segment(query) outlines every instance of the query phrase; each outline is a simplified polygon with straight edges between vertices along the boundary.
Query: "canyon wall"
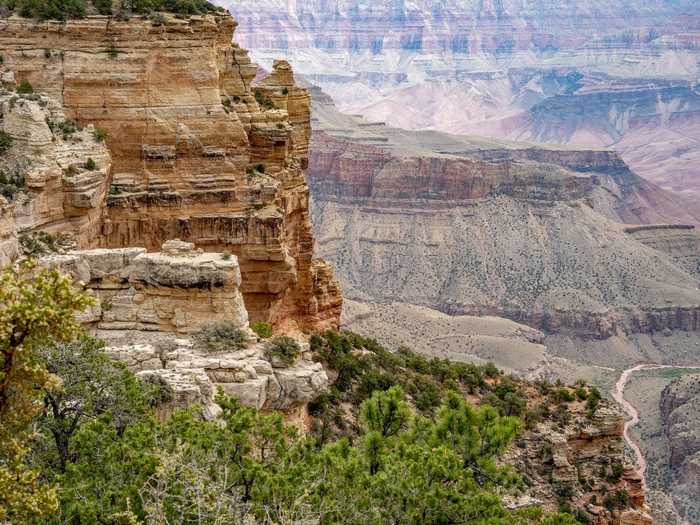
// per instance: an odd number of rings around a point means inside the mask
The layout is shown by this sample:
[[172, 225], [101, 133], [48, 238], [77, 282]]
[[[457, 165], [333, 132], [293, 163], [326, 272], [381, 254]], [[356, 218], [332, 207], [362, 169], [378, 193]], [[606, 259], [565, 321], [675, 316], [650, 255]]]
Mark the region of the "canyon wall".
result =
[[571, 144], [577, 146], [615, 148], [635, 172], [669, 189], [691, 192], [697, 213], [697, 169], [700, 152], [696, 139], [700, 125], [698, 83], [700, 48], [700, 14], [693, 0], [629, 0], [505, 1], [401, 2], [378, 1], [367, 4], [351, 0], [288, 2], [281, 0], [220, 0], [245, 26], [239, 36], [263, 66], [270, 65], [273, 57], [286, 57], [300, 73], [330, 94], [343, 111], [408, 129], [429, 129], [534, 142]]
[[[337, 327], [341, 302], [340, 290], [325, 262], [313, 258], [313, 235], [308, 213], [308, 190], [304, 178], [308, 152], [310, 99], [307, 91], [296, 86], [289, 64], [279, 62], [259, 87], [252, 86], [257, 69], [243, 49], [231, 43], [236, 23], [229, 15], [217, 13], [183, 19], [165, 14], [162, 22], [136, 17], [127, 20], [95, 15], [82, 20], [40, 22], [14, 17], [1, 20], [0, 45], [3, 49], [4, 67], [15, 75], [15, 82], [26, 81], [61, 105], [67, 117], [105, 132], [111, 159], [110, 186], [99, 228], [83, 246], [118, 247], [140, 246], [157, 250], [164, 241], [178, 238], [209, 251], [229, 251], [238, 257], [242, 275], [242, 291], [251, 319], [269, 321], [276, 325], [295, 324], [304, 329]], [[20, 230], [33, 230], [27, 223]]]
[[700, 506], [696, 497], [700, 489], [700, 434], [698, 425], [700, 418], [700, 374], [691, 373], [674, 380], [662, 391], [659, 405], [663, 432], [668, 440], [670, 459], [670, 476], [664, 480], [677, 505], [679, 505], [689, 520], [697, 521], [700, 514]]
[[699, 253], [693, 225], [676, 229], [687, 236], [664, 241], [668, 228], [640, 229], [622, 224], [673, 222], [678, 215], [691, 220], [668, 193], [636, 176], [614, 152], [541, 147], [430, 132], [407, 132], [339, 113], [320, 97], [314, 108], [315, 129], [309, 173], [320, 254], [334, 262], [350, 299], [372, 302], [400, 302], [429, 307], [451, 315], [490, 315], [504, 317], [555, 334], [601, 339], [633, 333], [652, 333], [667, 330], [697, 331], [700, 299], [691, 265]]

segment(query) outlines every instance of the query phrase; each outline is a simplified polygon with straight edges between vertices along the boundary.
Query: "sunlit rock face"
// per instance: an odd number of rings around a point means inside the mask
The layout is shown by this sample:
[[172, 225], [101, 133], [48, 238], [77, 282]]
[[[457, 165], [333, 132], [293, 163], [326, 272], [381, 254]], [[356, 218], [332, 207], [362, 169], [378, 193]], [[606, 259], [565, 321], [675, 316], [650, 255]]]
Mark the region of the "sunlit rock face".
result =
[[700, 90], [697, 85], [700, 42], [700, 11], [693, 0], [622, 1], [582, 0], [513, 0], [491, 1], [462, 0], [443, 2], [281, 0], [221, 2], [242, 22], [238, 37], [265, 67], [280, 55], [335, 99], [341, 110], [404, 128], [438, 130], [520, 140], [573, 144], [588, 147], [614, 147], [637, 173], [672, 190], [700, 191], [697, 180], [700, 151], [695, 138], [700, 136]]
[[[90, 236], [79, 246], [112, 248], [139, 246], [156, 251], [164, 241], [179, 238], [207, 251], [228, 251], [238, 257], [243, 278], [241, 288], [251, 319], [307, 329], [337, 328], [341, 302], [340, 291], [327, 264], [313, 259], [313, 237], [308, 211], [308, 189], [303, 176], [308, 163], [310, 99], [307, 91], [296, 86], [290, 65], [282, 60], [274, 64], [269, 75], [253, 86], [257, 68], [244, 49], [231, 42], [237, 23], [229, 14], [217, 13], [186, 18], [164, 15], [163, 24], [137, 17], [125, 20], [96, 15], [79, 20], [39, 22], [14, 16], [1, 20], [0, 47], [3, 51], [3, 72], [13, 75], [13, 84], [26, 81], [61, 107], [67, 118], [105, 130], [109, 155], [109, 178], [99, 179], [101, 195], [87, 192], [85, 177], [65, 182], [76, 197], [65, 205], [90, 218], [98, 217]], [[42, 210], [26, 210], [27, 222], [48, 211]], [[28, 112], [25, 120], [38, 121], [37, 129], [47, 126]], [[11, 249], [11, 239], [3, 241], [3, 252]], [[61, 197], [55, 192], [47, 192], [47, 199]], [[90, 213], [90, 203], [100, 210], [98, 214]], [[60, 208], [46, 204], [49, 211]]]

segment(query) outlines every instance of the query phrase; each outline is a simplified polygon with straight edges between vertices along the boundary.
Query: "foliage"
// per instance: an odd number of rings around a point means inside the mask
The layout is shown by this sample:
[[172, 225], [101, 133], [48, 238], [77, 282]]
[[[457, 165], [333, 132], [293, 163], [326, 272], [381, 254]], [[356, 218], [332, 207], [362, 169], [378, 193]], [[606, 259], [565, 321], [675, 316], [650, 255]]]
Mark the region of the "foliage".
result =
[[67, 235], [63, 234], [54, 235], [44, 231], [39, 231], [20, 235], [18, 241], [23, 254], [31, 257], [49, 254], [58, 252], [62, 249], [70, 245], [70, 239]]
[[611, 494], [608, 494], [604, 499], [603, 505], [609, 510], [612, 511], [618, 508], [624, 508], [628, 503], [629, 499], [629, 495], [627, 491], [623, 489], [620, 489]]
[[147, 14], [159, 11], [171, 12], [181, 15], [189, 15], [200, 14], [222, 10], [206, 0], [119, 0], [114, 13], [112, 0], [49, 0], [43, 1], [37, 0], [1, 0], [0, 5], [10, 12], [14, 12], [22, 17], [46, 20], [50, 19], [64, 21], [70, 19], [83, 18], [88, 14], [90, 3], [98, 13], [104, 15], [119, 15], [130, 12], [141, 14]]
[[8, 151], [12, 144], [12, 138], [9, 134], [4, 131], [0, 131], [0, 155], [2, 155]]
[[266, 339], [272, 337], [273, 332], [270, 323], [264, 322], [255, 322], [250, 328], [261, 338]]
[[269, 110], [277, 109], [276, 105], [275, 105], [273, 100], [269, 97], [265, 95], [261, 89], [254, 89], [254, 95], [257, 102], [262, 108]]
[[108, 410], [119, 428], [126, 428], [131, 421], [146, 413], [156, 399], [161, 400], [170, 388], [157, 381], [147, 380], [141, 388], [134, 375], [127, 371], [124, 365], [110, 359], [105, 352], [103, 343], [91, 337], [85, 336], [71, 343], [53, 343], [42, 349], [41, 354], [48, 372], [62, 379], [56, 387], [46, 389], [44, 396], [45, 410], [39, 419], [39, 428], [53, 437], [55, 445], [43, 461], [55, 466], [60, 473], [65, 472], [66, 466], [74, 455], [72, 448], [72, 438], [85, 420], [92, 420]]
[[272, 339], [265, 347], [266, 356], [270, 359], [277, 359], [288, 366], [294, 363], [301, 351], [299, 344], [292, 338], [287, 336], [286, 336], [282, 336]]
[[93, 132], [93, 138], [98, 142], [102, 142], [106, 140], [108, 136], [108, 135], [107, 131], [101, 128], [97, 127], [96, 127]]
[[86, 162], [85, 167], [87, 170], [93, 171], [97, 169], [97, 165], [95, 161], [90, 157], [89, 157]]
[[92, 302], [88, 296], [73, 288], [70, 279], [53, 270], [37, 270], [31, 261], [17, 268], [7, 267], [0, 274], [0, 520], [20, 522], [52, 512], [56, 505], [54, 491], [42, 482], [37, 472], [25, 464], [29, 436], [28, 425], [40, 409], [39, 399], [42, 388], [52, 385], [52, 376], [41, 363], [38, 349], [52, 340], [63, 341], [71, 339], [80, 329], [74, 317], [75, 313], [83, 310]]
[[0, 194], [4, 196], [8, 201], [12, 202], [17, 194], [24, 188], [25, 184], [24, 174], [22, 170], [18, 168], [11, 171], [0, 171]]
[[246, 347], [248, 343], [247, 335], [232, 322], [227, 320], [214, 322], [204, 326], [197, 335], [197, 339], [214, 351], [233, 350], [241, 349]]
[[25, 79], [19, 85], [16, 89], [17, 94], [30, 94], [34, 92], [33, 86]]

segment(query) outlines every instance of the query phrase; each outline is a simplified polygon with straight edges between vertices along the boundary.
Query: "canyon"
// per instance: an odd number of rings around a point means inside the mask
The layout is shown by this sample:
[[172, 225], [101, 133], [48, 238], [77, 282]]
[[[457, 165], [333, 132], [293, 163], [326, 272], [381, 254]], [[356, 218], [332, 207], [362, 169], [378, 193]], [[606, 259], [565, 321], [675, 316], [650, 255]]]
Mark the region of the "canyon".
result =
[[[502, 60], [520, 61], [536, 40], [544, 54], [583, 45], [579, 32], [593, 25], [590, 17], [574, 15], [570, 34], [539, 42], [528, 27], [514, 32], [515, 41], [502, 40], [504, 33], [520, 26], [505, 15], [514, 8], [509, 2], [481, 2], [479, 40], [457, 34], [463, 20], [445, 8], [421, 19], [400, 1], [383, 16], [364, 17], [359, 4], [346, 25], [344, 8], [319, 23], [312, 41], [289, 25], [328, 12], [332, 4], [306, 5], [265, 3], [278, 17], [257, 24], [265, 9], [249, 10], [245, 1], [234, 9], [241, 25], [223, 11], [186, 17], [163, 14], [162, 18], [92, 16], [67, 22], [30, 20], [14, 16], [0, 19], [0, 128], [13, 143], [0, 157], [0, 171], [12, 180], [0, 198], [0, 265], [16, 261], [22, 255], [40, 255], [40, 265], [59, 269], [84, 285], [97, 303], [80, 320], [106, 343], [108, 352], [142, 376], [158, 376], [174, 387], [176, 406], [201, 403], [208, 418], [217, 415], [213, 397], [217, 388], [260, 410], [279, 410], [302, 430], [308, 429], [308, 404], [327, 391], [335, 378], [314, 357], [306, 340], [310, 334], [344, 325], [375, 337], [392, 348], [408, 345], [423, 353], [459, 361], [491, 363], [531, 379], [583, 379], [607, 387], [619, 369], [643, 360], [688, 366], [696, 360], [700, 319], [698, 219], [700, 213], [691, 196], [681, 197], [638, 174], [619, 153], [605, 148], [530, 144], [507, 139], [553, 140], [546, 130], [552, 107], [539, 111], [545, 122], [536, 125], [495, 105], [491, 116], [527, 123], [517, 133], [501, 134], [505, 120], [493, 138], [446, 134], [438, 125], [398, 121], [408, 106], [439, 116], [430, 104], [400, 102], [402, 110], [357, 109], [343, 91], [363, 97], [363, 88], [336, 76], [331, 67], [298, 83], [288, 60], [267, 61], [262, 75], [234, 34], [259, 53], [337, 53], [341, 64], [346, 44], [384, 72], [359, 76], [376, 90], [385, 81], [395, 85], [381, 96], [394, 97], [416, 73], [405, 62], [420, 62], [425, 53], [482, 54]], [[548, 428], [545, 437], [552, 454], [533, 466], [525, 452], [541, 445], [537, 439], [512, 452], [513, 460], [532, 475], [545, 503], [555, 510], [556, 491], [549, 474], [562, 483], [580, 484], [581, 475], [595, 477], [601, 451], [625, 464], [623, 415], [610, 405], [593, 419], [578, 402], [575, 424]], [[641, 478], [628, 463], [615, 483], [630, 493], [624, 509], [613, 512], [589, 501], [583, 487], [576, 495], [596, 523], [651, 524]], [[266, 343], [250, 330], [253, 322], [268, 322], [276, 334], [292, 334], [302, 350], [292, 363], [280, 363], [266, 354]], [[213, 352], [196, 337], [205, 326], [226, 320], [247, 337], [244, 347]], [[673, 31], [672, 19], [691, 4], [660, 2], [633, 12], [632, 21], [658, 24], [658, 31]], [[663, 44], [690, 63], [694, 53], [691, 43]], [[308, 81], [321, 83], [345, 110], [362, 111], [370, 119], [340, 112], [331, 98]], [[683, 111], [694, 112], [693, 86], [683, 92]], [[530, 98], [527, 107], [533, 115], [552, 100]], [[348, 30], [358, 38], [340, 45], [330, 37]], [[413, 30], [380, 38], [393, 23]], [[418, 88], [440, 77], [426, 60], [424, 71], [437, 76], [419, 81]], [[447, 99], [443, 115], [464, 120]], [[542, 32], [547, 22], [533, 14], [526, 19]], [[351, 28], [362, 20], [375, 28], [361, 34]], [[428, 20], [445, 26], [428, 31], [419, 28]], [[446, 62], [443, 68], [461, 76], [463, 71]], [[60, 241], [66, 245], [45, 251], [45, 245]], [[564, 144], [577, 134], [556, 135]], [[490, 135], [482, 120], [474, 129]], [[392, 125], [435, 129], [410, 131]], [[599, 64], [608, 47], [594, 54]]]
[[[244, 50], [231, 42], [236, 22], [225, 13], [179, 19], [169, 14], [161, 25], [145, 19], [118, 20], [104, 15], [63, 23], [10, 17], [1, 21], [0, 42], [3, 52], [3, 68], [13, 84], [25, 81], [54, 102], [7, 94], [3, 109], [4, 126], [20, 150], [29, 148], [36, 157], [56, 159], [59, 165], [41, 170], [41, 175], [27, 175], [30, 202], [46, 210], [45, 217], [31, 211], [23, 213], [35, 218], [32, 224], [22, 220], [22, 204], [15, 203], [15, 226], [20, 234], [42, 229], [51, 232], [73, 233], [80, 247], [142, 247], [153, 250], [168, 240], [179, 238], [211, 251], [229, 251], [238, 258], [243, 276], [242, 292], [252, 320], [294, 323], [301, 328], [337, 326], [341, 294], [326, 263], [313, 258], [313, 236], [308, 216], [308, 190], [303, 177], [308, 153], [310, 96], [296, 85], [289, 65], [281, 61], [254, 92], [252, 85], [257, 69]], [[61, 135], [73, 157], [107, 159], [107, 155], [86, 151], [83, 137], [62, 132], [68, 122], [101, 130], [109, 151], [109, 165], [100, 169], [104, 177], [91, 183], [84, 172], [73, 182], [58, 169], [77, 165], [75, 159], [53, 153], [55, 135]], [[89, 202], [78, 203], [74, 213], [61, 195], [71, 195], [69, 185], [91, 184]], [[62, 113], [53, 131], [49, 126], [43, 106], [59, 105]], [[257, 100], [275, 100], [269, 108], [259, 104]], [[103, 173], [110, 171], [109, 189]], [[75, 216], [83, 217], [77, 226]], [[16, 131], [23, 124], [23, 135]]]
[[264, 68], [272, 64], [272, 57], [284, 56], [305, 76], [333, 97], [342, 111], [405, 129], [427, 129], [522, 141], [615, 149], [636, 173], [668, 189], [688, 193], [697, 204], [698, 138], [700, 19], [696, 3], [691, 0], [620, 1], [601, 2], [597, 0], [529, 1], [373, 2], [369, 4], [355, 0], [316, 1], [244, 0], [236, 2], [221, 1], [243, 24], [239, 40], [254, 51], [254, 57]]

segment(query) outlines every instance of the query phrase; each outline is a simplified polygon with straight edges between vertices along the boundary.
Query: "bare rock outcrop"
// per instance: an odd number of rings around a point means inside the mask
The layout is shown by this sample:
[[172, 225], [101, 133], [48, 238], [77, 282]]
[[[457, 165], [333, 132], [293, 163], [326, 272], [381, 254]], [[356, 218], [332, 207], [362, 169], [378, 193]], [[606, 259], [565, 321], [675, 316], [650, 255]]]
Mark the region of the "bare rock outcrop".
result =
[[236, 257], [195, 250], [192, 244], [178, 241], [165, 242], [161, 252], [148, 252], [143, 248], [101, 249], [68, 252], [64, 254], [51, 255], [41, 259], [44, 265], [57, 268], [82, 282], [95, 296], [99, 303], [83, 319], [89, 326], [103, 330], [140, 330], [185, 333], [191, 333], [212, 322], [227, 320], [244, 329], [248, 330], [248, 316], [240, 290], [241, 280], [240, 270]]
[[14, 241], [16, 236], [40, 230], [49, 232], [67, 234], [84, 247], [93, 247], [99, 244], [108, 183], [112, 164], [110, 153], [104, 143], [96, 138], [96, 130], [92, 125], [82, 129], [66, 117], [60, 103], [49, 96], [34, 94], [18, 94], [4, 89], [0, 94], [0, 129], [11, 139], [11, 145], [0, 157], [0, 171], [6, 197], [0, 208], [0, 238], [2, 243], [0, 263], [7, 263], [19, 254]]
[[[195, 403], [203, 405], [211, 416], [217, 409], [213, 400], [218, 388], [249, 406], [259, 409], [278, 409], [289, 413], [303, 408], [328, 387], [328, 379], [321, 365], [311, 361], [307, 343], [301, 342], [301, 356], [289, 365], [278, 363], [267, 355], [266, 342], [258, 340], [248, 326], [248, 316], [240, 290], [241, 276], [237, 258], [229, 254], [205, 252], [179, 239], [165, 242], [160, 252], [148, 252], [143, 248], [128, 248], [81, 250], [45, 256], [40, 261], [43, 266], [57, 268], [84, 284], [96, 300], [96, 304], [81, 316], [81, 320], [91, 331], [107, 342], [107, 349], [111, 356], [124, 362], [139, 375], [157, 375], [173, 388], [173, 406], [184, 406]], [[243, 341], [213, 350], [201, 336], [202, 330], [218, 321], [225, 321], [229, 327], [242, 331]]]
[[265, 343], [254, 343], [243, 349], [224, 350], [213, 353], [193, 337], [170, 339], [163, 337], [150, 337], [148, 343], [122, 344], [126, 334], [105, 334], [110, 342], [106, 350], [115, 358], [124, 362], [140, 376], [156, 375], [172, 386], [175, 398], [173, 404], [179, 406], [199, 403], [212, 415], [218, 410], [213, 400], [219, 387], [226, 394], [236, 398], [243, 404], [257, 409], [268, 410], [275, 409], [290, 413], [299, 407], [304, 407], [328, 388], [328, 378], [321, 364], [311, 361], [308, 352], [308, 345], [298, 360], [290, 366], [275, 367], [265, 355]]
[[662, 392], [659, 405], [663, 430], [669, 442], [672, 494], [676, 503], [684, 509], [687, 516], [695, 516], [700, 509], [697, 503], [697, 495], [700, 491], [700, 374], [686, 374], [668, 385]]

